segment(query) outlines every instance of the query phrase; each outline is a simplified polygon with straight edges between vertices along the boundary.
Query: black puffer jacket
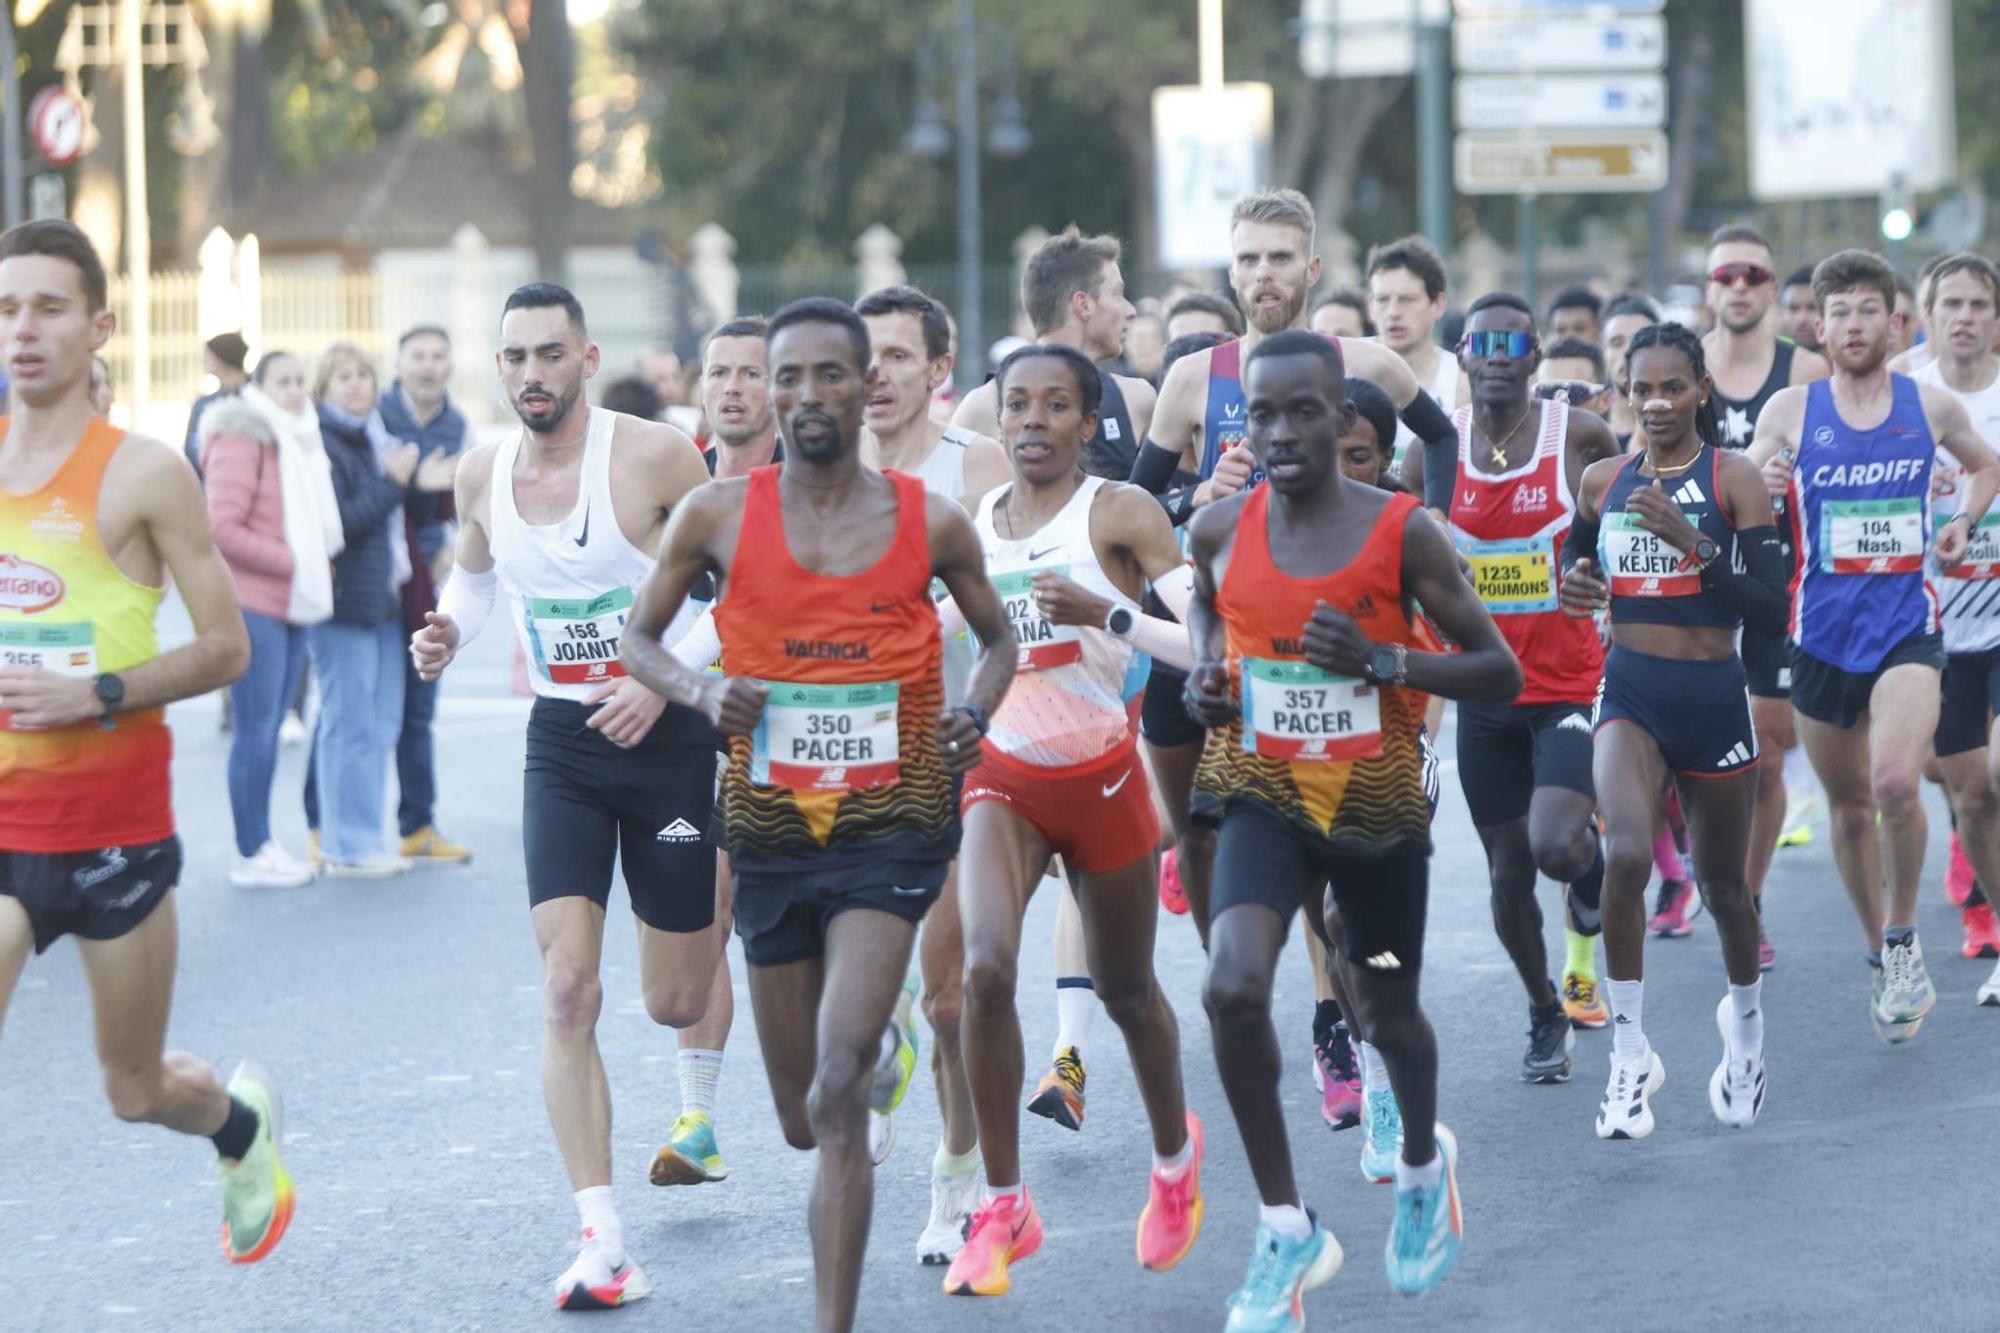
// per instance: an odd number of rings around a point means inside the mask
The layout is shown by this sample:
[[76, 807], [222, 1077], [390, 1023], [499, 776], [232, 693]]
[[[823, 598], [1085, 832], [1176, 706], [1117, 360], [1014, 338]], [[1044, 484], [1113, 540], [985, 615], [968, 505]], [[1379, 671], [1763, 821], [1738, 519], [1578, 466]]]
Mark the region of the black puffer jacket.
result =
[[391, 588], [391, 540], [405, 540], [401, 527], [391, 533], [391, 522], [408, 490], [384, 474], [364, 426], [322, 403], [318, 407], [323, 438], [331, 466], [333, 484], [345, 536], [345, 549], [333, 562], [334, 621], [374, 627], [401, 616], [399, 591]]

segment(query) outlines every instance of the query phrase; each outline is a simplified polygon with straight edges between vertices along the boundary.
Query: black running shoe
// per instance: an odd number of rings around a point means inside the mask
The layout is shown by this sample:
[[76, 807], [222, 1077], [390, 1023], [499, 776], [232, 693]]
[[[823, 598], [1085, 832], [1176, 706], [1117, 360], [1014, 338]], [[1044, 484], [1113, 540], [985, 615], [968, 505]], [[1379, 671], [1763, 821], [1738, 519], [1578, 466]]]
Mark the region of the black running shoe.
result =
[[1574, 1031], [1570, 1020], [1558, 1000], [1545, 1008], [1532, 1007], [1528, 1049], [1523, 1061], [1521, 1079], [1527, 1082], [1544, 1084], [1567, 1082], [1571, 1075], [1570, 1051], [1574, 1043]]

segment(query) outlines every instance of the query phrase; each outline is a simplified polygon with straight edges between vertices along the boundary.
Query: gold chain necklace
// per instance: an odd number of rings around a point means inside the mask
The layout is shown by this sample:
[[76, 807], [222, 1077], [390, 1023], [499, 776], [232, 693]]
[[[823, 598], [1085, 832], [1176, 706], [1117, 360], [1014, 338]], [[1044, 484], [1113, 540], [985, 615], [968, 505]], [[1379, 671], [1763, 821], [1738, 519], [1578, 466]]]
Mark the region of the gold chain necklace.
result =
[[1698, 445], [1694, 455], [1682, 464], [1663, 467], [1649, 449], [1647, 456], [1647, 461], [1656, 478], [1665, 478], [1679, 475], [1693, 467], [1700, 459], [1702, 448]]
[[1536, 403], [1532, 399], [1509, 431], [1496, 443], [1489, 441], [1489, 450], [1494, 468], [1504, 470], [1508, 465], [1505, 448], [1519, 431], [1536, 407]]

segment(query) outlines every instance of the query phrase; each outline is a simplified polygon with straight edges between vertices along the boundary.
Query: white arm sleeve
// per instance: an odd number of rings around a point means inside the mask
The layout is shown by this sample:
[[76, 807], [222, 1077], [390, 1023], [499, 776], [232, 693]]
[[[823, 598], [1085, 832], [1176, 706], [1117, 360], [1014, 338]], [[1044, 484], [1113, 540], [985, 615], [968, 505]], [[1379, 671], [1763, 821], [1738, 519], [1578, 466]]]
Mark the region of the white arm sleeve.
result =
[[703, 610], [680, 641], [672, 647], [671, 652], [678, 661], [696, 671], [705, 671], [719, 661], [722, 649], [711, 603]]
[[498, 591], [497, 573], [492, 568], [475, 574], [461, 565], [454, 568], [439, 599], [439, 613], [451, 617], [459, 629], [459, 645], [461, 649], [475, 639], [490, 617]]
[[936, 609], [939, 617], [942, 637], [948, 639], [965, 632], [968, 628], [966, 618], [957, 606], [953, 598], [947, 597], [938, 603]]
[[[1191, 669], [1193, 658], [1192, 644], [1185, 626], [1180, 620], [1169, 620], [1142, 614], [1138, 619], [1133, 637], [1135, 646], [1172, 668], [1184, 671]], [[1184, 618], [1193, 594], [1193, 573], [1191, 565], [1182, 565], [1154, 584], [1154, 590], [1164, 605], [1178, 617]]]

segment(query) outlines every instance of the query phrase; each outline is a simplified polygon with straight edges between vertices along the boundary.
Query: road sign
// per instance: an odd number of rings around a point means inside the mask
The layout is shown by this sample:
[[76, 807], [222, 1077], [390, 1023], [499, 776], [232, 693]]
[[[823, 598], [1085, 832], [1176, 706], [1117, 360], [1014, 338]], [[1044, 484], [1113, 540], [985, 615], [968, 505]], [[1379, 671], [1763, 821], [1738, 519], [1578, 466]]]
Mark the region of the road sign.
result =
[[1268, 184], [1274, 95], [1268, 83], [1238, 83], [1211, 90], [1198, 86], [1156, 87], [1152, 96], [1160, 264], [1169, 268], [1220, 266], [1230, 262], [1229, 216], [1237, 199]]
[[34, 219], [59, 219], [67, 216], [66, 188], [63, 178], [58, 172], [34, 174], [29, 183], [28, 216]]
[[1644, 71], [1662, 69], [1667, 55], [1665, 20], [1656, 16], [1627, 18], [1553, 14], [1461, 19], [1453, 25], [1454, 66], [1462, 73], [1522, 73], [1549, 70]]
[[1666, 87], [1664, 76], [1656, 74], [1620, 75], [1567, 74], [1563, 75], [1466, 75], [1456, 81], [1457, 124], [1465, 130], [1509, 130], [1657, 128], [1665, 123]]
[[33, 98], [27, 118], [36, 147], [51, 166], [62, 167], [71, 164], [81, 154], [86, 124], [85, 112], [79, 100], [60, 86], [49, 86]]
[[1625, 14], [1657, 14], [1665, 8], [1665, 0], [1455, 0], [1455, 11], [1461, 16], [1483, 15], [1501, 12], [1518, 12], [1575, 13], [1587, 11], [1607, 11]]
[[1652, 129], [1631, 132], [1522, 134], [1461, 131], [1455, 145], [1456, 186], [1462, 193], [1474, 194], [1633, 192], [1657, 190], [1667, 184], [1668, 152], [1665, 135]]

